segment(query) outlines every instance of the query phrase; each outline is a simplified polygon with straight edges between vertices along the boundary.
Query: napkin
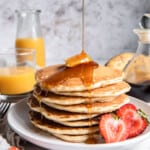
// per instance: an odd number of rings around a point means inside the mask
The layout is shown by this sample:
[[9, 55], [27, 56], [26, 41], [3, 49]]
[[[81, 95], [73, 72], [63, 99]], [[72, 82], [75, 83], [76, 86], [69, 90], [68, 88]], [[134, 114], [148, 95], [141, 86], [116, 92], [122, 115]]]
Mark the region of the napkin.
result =
[[4, 120], [2, 118], [0, 121], [0, 150], [8, 150], [8, 149], [10, 146], [6, 140], [3, 136], [2, 134], [4, 130], [5, 126]]
[[1, 134], [0, 137], [0, 150], [8, 150], [10, 146], [7, 142], [2, 136]]

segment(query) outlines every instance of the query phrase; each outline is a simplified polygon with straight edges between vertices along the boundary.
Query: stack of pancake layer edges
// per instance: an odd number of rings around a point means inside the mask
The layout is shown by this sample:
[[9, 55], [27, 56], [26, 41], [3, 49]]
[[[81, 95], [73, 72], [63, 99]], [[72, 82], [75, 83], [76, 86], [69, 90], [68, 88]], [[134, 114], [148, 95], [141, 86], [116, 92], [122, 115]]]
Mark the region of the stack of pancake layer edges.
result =
[[[107, 67], [99, 65], [94, 62], [89, 62], [80, 64], [74, 67], [67, 67], [64, 65], [56, 65], [47, 67], [38, 71], [36, 75], [37, 84], [35, 86], [32, 96], [29, 98], [28, 103], [30, 110], [29, 114], [31, 122], [34, 126], [42, 130], [47, 132], [56, 137], [65, 141], [72, 142], [97, 143], [102, 142], [101, 137], [99, 131], [99, 121], [101, 114], [115, 111], [123, 105], [129, 102], [129, 98], [125, 93], [129, 91], [130, 87], [127, 83], [123, 81], [123, 74], [121, 71], [117, 70]], [[98, 138], [100, 141], [97, 141]]]

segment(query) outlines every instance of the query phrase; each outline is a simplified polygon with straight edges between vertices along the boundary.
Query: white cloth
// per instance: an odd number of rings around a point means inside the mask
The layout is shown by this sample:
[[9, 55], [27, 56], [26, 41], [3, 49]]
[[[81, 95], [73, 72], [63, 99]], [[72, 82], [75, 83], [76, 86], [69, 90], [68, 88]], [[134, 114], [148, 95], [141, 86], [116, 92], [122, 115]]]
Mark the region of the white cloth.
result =
[[0, 137], [0, 150], [8, 150], [10, 146], [7, 142], [2, 136], [1, 134]]

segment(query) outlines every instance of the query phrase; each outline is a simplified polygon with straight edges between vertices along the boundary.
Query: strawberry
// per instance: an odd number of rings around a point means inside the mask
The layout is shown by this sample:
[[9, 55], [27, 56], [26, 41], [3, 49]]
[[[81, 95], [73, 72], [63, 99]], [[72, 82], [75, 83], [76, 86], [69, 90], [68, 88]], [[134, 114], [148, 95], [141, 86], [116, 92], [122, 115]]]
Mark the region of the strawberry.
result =
[[10, 150], [20, 150], [20, 149], [14, 146], [13, 146], [8, 149]]
[[134, 137], [138, 135], [144, 131], [148, 125], [148, 121], [147, 120], [144, 116], [143, 113], [144, 115], [144, 113], [136, 108], [136, 106], [130, 103], [123, 105], [117, 112], [117, 114], [125, 123], [127, 127], [128, 131], [128, 138]]
[[110, 114], [105, 114], [101, 116], [100, 123], [99, 122], [100, 133], [104, 138], [104, 139], [106, 143], [110, 143], [122, 141], [126, 139], [127, 139], [128, 135], [128, 131], [127, 130], [126, 125], [123, 120], [118, 118], [115, 114], [109, 113]]
[[117, 111], [117, 116], [119, 116], [121, 118], [127, 120], [125, 119], [130, 119], [134, 117], [134, 114], [137, 110], [136, 106], [130, 103], [128, 103], [124, 105]]

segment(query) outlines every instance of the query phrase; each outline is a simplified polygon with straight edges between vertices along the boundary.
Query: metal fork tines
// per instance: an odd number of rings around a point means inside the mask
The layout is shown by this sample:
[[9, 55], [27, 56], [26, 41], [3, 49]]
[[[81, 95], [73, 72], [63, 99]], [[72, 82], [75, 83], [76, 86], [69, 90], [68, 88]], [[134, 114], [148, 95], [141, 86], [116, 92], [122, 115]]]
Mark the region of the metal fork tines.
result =
[[3, 119], [9, 108], [11, 104], [11, 103], [6, 101], [0, 100], [0, 119]]

